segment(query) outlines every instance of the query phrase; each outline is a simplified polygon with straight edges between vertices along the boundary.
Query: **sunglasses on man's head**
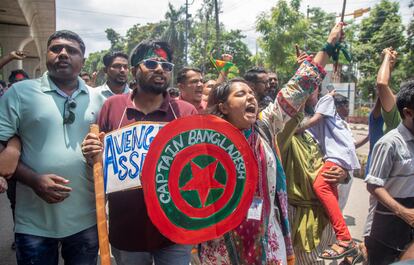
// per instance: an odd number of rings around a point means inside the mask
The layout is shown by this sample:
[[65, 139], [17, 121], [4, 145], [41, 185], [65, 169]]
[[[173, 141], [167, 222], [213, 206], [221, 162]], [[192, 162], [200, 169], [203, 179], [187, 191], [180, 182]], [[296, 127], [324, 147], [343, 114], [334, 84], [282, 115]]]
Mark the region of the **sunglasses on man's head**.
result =
[[159, 61], [158, 61], [150, 59], [147, 59], [142, 61], [137, 64], [138, 65], [142, 63], [147, 69], [154, 70], [160, 65], [164, 71], [169, 72], [170, 72], [173, 70], [174, 66], [175, 65], [169, 62]]
[[75, 120], [75, 114], [73, 110], [77, 105], [75, 100], [71, 98], [67, 98], [64, 105], [64, 111], [63, 124], [72, 124]]

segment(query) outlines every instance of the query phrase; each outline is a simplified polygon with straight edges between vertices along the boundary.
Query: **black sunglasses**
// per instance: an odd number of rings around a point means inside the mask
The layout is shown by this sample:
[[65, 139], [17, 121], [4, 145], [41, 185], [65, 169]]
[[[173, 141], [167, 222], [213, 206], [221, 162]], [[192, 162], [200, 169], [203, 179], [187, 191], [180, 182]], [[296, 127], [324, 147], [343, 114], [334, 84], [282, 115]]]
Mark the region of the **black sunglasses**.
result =
[[169, 62], [158, 61], [150, 59], [145, 59], [147, 60], [143, 60], [136, 65], [143, 63], [146, 68], [151, 70], [155, 70], [158, 66], [159, 65], [161, 66], [163, 70], [167, 72], [171, 72], [173, 70], [174, 66], [175, 65]]
[[75, 55], [83, 53], [78, 49], [74, 47], [67, 45], [62, 44], [59, 44], [51, 46], [47, 49], [52, 52], [56, 54], [60, 54], [64, 47], [66, 51], [66, 52], [71, 55]]
[[71, 98], [68, 97], [64, 105], [64, 111], [63, 124], [72, 124], [75, 120], [75, 114], [73, 111], [74, 107], [75, 109], [77, 105], [75, 100]]

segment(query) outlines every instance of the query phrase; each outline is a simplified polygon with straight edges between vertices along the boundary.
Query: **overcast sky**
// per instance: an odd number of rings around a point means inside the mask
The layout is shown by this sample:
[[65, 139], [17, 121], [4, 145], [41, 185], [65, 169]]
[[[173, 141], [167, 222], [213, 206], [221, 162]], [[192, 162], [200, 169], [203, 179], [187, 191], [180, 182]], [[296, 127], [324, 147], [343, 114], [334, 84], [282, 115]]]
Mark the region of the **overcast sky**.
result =
[[[185, 4], [185, 0], [154, 0], [150, 1], [146, 0], [71, 0], [56, 0], [56, 5], [57, 29], [69, 29], [78, 33], [84, 39], [86, 46], [87, 54], [97, 51], [109, 48], [110, 44], [106, 38], [105, 29], [112, 28], [123, 36], [130, 27], [137, 23], [144, 24], [148, 22], [157, 22], [163, 19], [168, 7], [168, 2], [170, 2], [176, 7]], [[224, 23], [226, 29], [241, 29], [246, 37], [245, 41], [254, 53], [256, 40], [259, 35], [254, 30], [256, 18], [263, 12], [269, 12], [271, 8], [278, 2], [274, 0], [223, 0], [222, 12], [220, 15], [220, 22]], [[306, 13], [307, 4], [311, 7], [320, 7], [329, 12], [340, 13], [342, 6], [342, 0], [320, 0], [316, 1], [308, 0], [302, 0], [301, 12]], [[348, 0], [346, 9], [347, 13], [360, 8], [371, 7], [380, 1], [378, 0]], [[409, 19], [412, 15], [412, 10], [407, 9], [409, 0], [395, 1], [400, 3], [400, 13], [403, 17], [404, 24], [408, 23]], [[194, 14], [201, 7], [202, 0], [189, 0], [189, 3], [193, 2], [189, 9], [189, 13]]]

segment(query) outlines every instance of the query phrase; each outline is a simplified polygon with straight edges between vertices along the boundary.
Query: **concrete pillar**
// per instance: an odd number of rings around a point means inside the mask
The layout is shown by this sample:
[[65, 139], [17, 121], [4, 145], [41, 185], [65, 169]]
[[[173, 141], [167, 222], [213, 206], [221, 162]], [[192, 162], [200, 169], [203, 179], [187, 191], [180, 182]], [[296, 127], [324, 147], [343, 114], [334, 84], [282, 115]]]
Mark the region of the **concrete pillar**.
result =
[[[34, 39], [31, 36], [21, 41], [17, 49], [19, 51], [24, 51], [27, 44], [31, 42]], [[19, 69], [23, 69], [23, 62], [22, 60], [18, 60], [17, 63], [17, 68]]]
[[56, 8], [54, 0], [40, 0], [36, 1], [28, 0], [17, 0], [25, 17], [29, 24], [32, 36], [36, 44], [37, 51], [40, 58], [40, 67], [42, 72], [46, 71], [46, 63], [47, 41], [48, 37], [56, 30], [56, 14], [55, 10]]

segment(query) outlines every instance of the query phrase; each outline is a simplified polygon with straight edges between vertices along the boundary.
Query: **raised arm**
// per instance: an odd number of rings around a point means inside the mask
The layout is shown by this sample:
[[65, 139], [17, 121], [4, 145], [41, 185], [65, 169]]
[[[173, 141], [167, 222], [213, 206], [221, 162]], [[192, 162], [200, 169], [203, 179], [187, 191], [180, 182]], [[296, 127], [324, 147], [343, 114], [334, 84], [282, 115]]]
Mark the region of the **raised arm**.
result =
[[395, 62], [397, 58], [397, 53], [391, 48], [387, 48], [382, 51], [383, 59], [382, 63], [378, 72], [376, 86], [378, 95], [384, 111], [389, 112], [393, 109], [396, 103], [396, 99], [389, 85], [391, 75]]
[[317, 64], [322, 67], [325, 67], [329, 60], [330, 54], [330, 47], [332, 48], [333, 47], [344, 38], [343, 25], [345, 24], [342, 22], [338, 22], [331, 31], [328, 37], [327, 42], [325, 46], [322, 51], [319, 51], [315, 56], [313, 61]]
[[0, 59], [0, 69], [4, 67], [5, 65], [14, 60], [21, 60], [25, 58], [26, 56], [25, 52], [21, 51], [12, 51], [7, 55], [1, 58]]
[[[224, 67], [220, 72], [218, 77], [216, 81], [217, 85], [223, 83], [227, 80], [227, 78], [229, 71], [230, 68], [228, 67]], [[231, 62], [233, 60], [233, 56], [229, 54], [223, 54], [222, 56], [222, 60], [226, 62]]]
[[[261, 119], [269, 124], [274, 134], [276, 134], [283, 129], [284, 125], [289, 119], [297, 114], [300, 107], [307, 99], [310, 94], [320, 85], [326, 73], [323, 68], [326, 64], [329, 58], [328, 50], [324, 48], [324, 49], [316, 54], [314, 58], [309, 57], [303, 62], [294, 75], [278, 94], [274, 103], [269, 104], [259, 115], [259, 119]], [[343, 23], [338, 23], [332, 30], [327, 39], [327, 45], [334, 46], [337, 42], [341, 40], [343, 34], [342, 29]]]

